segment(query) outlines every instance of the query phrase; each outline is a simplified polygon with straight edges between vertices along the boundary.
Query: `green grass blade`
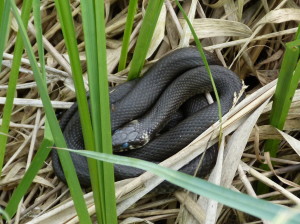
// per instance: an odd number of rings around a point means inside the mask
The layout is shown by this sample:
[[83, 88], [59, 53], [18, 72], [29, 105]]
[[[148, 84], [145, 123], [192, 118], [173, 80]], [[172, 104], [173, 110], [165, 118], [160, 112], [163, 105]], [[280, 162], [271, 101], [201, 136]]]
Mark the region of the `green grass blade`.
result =
[[[104, 18], [105, 18], [104, 11], [104, 0], [95, 1], [95, 11], [96, 27], [97, 47], [98, 73], [96, 74], [99, 78], [95, 92], [98, 91], [95, 95], [100, 97], [98, 98], [94, 98], [92, 102], [96, 105], [94, 109], [96, 110], [97, 114], [95, 114], [97, 118], [96, 122], [93, 125], [95, 131], [94, 135], [96, 142], [96, 150], [110, 154], [112, 154], [111, 126], [110, 121], [110, 106], [109, 97], [108, 82], [107, 73], [106, 50], [105, 23]], [[102, 172], [103, 176], [104, 190], [102, 197], [104, 197], [105, 220], [104, 224], [107, 223], [117, 223], [116, 206], [115, 195], [114, 174], [114, 170], [112, 164], [106, 163], [104, 162], [99, 164], [98, 169]]]
[[[99, 1], [95, 2], [96, 7], [94, 7], [94, 3], [90, 1], [83, 1], [81, 3], [83, 19], [83, 26], [85, 38], [85, 43], [90, 91], [91, 111], [95, 137], [95, 142], [96, 146], [95, 150], [100, 151], [105, 150], [111, 153], [111, 147], [107, 147], [110, 149], [101, 149], [102, 139], [101, 133], [107, 132], [110, 138], [111, 133], [110, 124], [102, 129], [101, 124], [101, 113], [108, 115], [110, 114], [109, 107], [105, 102], [101, 103], [99, 99], [101, 100], [99, 89], [106, 91], [106, 97], [107, 95], [107, 78], [105, 41], [104, 13], [101, 11], [105, 9], [100, 5], [103, 5], [103, 1]], [[109, 223], [115, 223], [117, 219], [115, 211], [114, 172], [111, 165], [108, 171], [99, 161], [97, 165], [95, 162], [95, 168], [90, 169], [90, 173], [94, 195], [98, 223], [107, 223], [107, 220], [110, 220]], [[110, 122], [110, 117], [106, 116], [105, 120]], [[104, 88], [99, 86], [99, 79], [101, 84], [105, 85]], [[100, 76], [97, 74], [103, 74], [104, 78]], [[101, 40], [96, 40], [98, 36]], [[111, 142], [106, 144], [111, 146]], [[108, 193], [107, 189], [112, 189]], [[96, 19], [95, 14], [99, 16]], [[96, 43], [98, 42], [102, 43], [99, 45]], [[110, 211], [106, 210], [110, 207]], [[95, 12], [96, 9], [100, 11]], [[105, 174], [109, 174], [106, 177]], [[99, 107], [101, 111], [99, 112]], [[94, 177], [95, 179], [93, 184]]]
[[[49, 127], [48, 123], [46, 120], [45, 131], [45, 137], [42, 142], [36, 154], [33, 159], [31, 164], [21, 181], [16, 188], [13, 193], [8, 204], [7, 205], [6, 210], [10, 217], [11, 217], [16, 213], [19, 203], [26, 193], [32, 183], [34, 178], [43, 165], [51, 150], [50, 149], [54, 142]], [[44, 83], [46, 83], [46, 78], [44, 58], [44, 53], [42, 39], [41, 17], [40, 14], [40, 0], [33, 0], [33, 12], [36, 31], [36, 36], [37, 38], [39, 55], [41, 70], [44, 79]]]
[[128, 75], [128, 80], [130, 80], [134, 79], [138, 77], [143, 67], [145, 60], [151, 41], [155, 28], [162, 6], [164, 2], [163, 0], [157, 0], [155, 1], [148, 1], [148, 5], [144, 16], [139, 35], [137, 41], [135, 49], [131, 63], [131, 66]]
[[[81, 1], [81, 7], [82, 13], [83, 25], [85, 44], [87, 63], [87, 68], [89, 80], [90, 95], [94, 95], [96, 87], [91, 83], [97, 83], [98, 81], [97, 51], [96, 40], [94, 5], [94, 1]], [[97, 162], [89, 159], [88, 163], [94, 200], [95, 203], [97, 219], [98, 223], [103, 223], [104, 216], [104, 207], [103, 209], [104, 201], [101, 192], [103, 192], [104, 187], [104, 183], [102, 179], [101, 173], [99, 171], [98, 167]], [[93, 118], [93, 114], [96, 110], [94, 108], [94, 103], [91, 107], [91, 114]], [[97, 150], [94, 146], [92, 150]]]
[[42, 37], [42, 26], [40, 10], [40, 0], [34, 0], [33, 3], [33, 7], [34, 23], [36, 32], [36, 36], [38, 48], [38, 53], [39, 57], [40, 67], [43, 79], [46, 81], [46, 77], [45, 62], [44, 51]]
[[[5, 1], [5, 5], [4, 6], [4, 1], [1, 1], [0, 10], [0, 34], [1, 32], [0, 39], [0, 65], [2, 65], [3, 55], [5, 44], [7, 41], [10, 22], [10, 6], [9, 1]], [[1, 72], [1, 68], [0, 66], [0, 70]]]
[[[12, 66], [9, 79], [7, 92], [6, 97], [6, 102], [3, 111], [2, 124], [0, 129], [0, 133], [5, 133], [0, 136], [0, 177], [2, 171], [4, 155], [5, 155], [5, 151], [10, 120], [13, 107], [13, 102], [16, 89], [16, 86], [19, 72], [19, 68], [21, 64], [21, 59], [23, 51], [23, 43], [22, 38], [20, 33], [18, 32], [14, 50], [14, 55], [12, 63]], [[29, 19], [32, 2], [32, 0], [24, 0], [23, 5], [21, 17], [24, 24], [26, 29]], [[10, 5], [10, 0], [5, 2]], [[2, 54], [1, 57], [2, 59]]]
[[[122, 156], [112, 155], [95, 152], [90, 152], [83, 150], [76, 150], [64, 149], [84, 156], [117, 164], [129, 166], [145, 170], [163, 178], [170, 182], [197, 194], [207, 197], [225, 205], [247, 213], [259, 218], [272, 221], [275, 216], [283, 212], [287, 212], [292, 211], [292, 209], [274, 204], [269, 202], [246, 195], [211, 183], [206, 181], [165, 167], [146, 161]], [[298, 211], [295, 216], [285, 223], [288, 224], [294, 224], [299, 223], [300, 215], [300, 211]]]
[[[3, 216], [7, 221], [7, 222], [11, 223], [9, 222], [11, 221], [8, 214], [0, 207], [0, 216], [2, 217]], [[1, 220], [2, 222], [2, 219]]]
[[0, 1], [0, 24], [2, 23], [4, 8], [4, 2], [6, 1]]
[[[201, 43], [197, 36], [197, 35], [194, 29], [185, 12], [178, 0], [175, 0], [175, 1], [188, 25], [190, 30], [192, 34], [198, 50], [202, 59], [209, 76], [212, 84], [218, 107], [218, 113], [220, 122], [222, 125], [222, 109], [220, 101], [219, 96], [214, 80], [208, 63], [206, 57]], [[221, 140], [222, 136], [220, 133], [219, 140]], [[220, 126], [220, 131], [222, 128], [222, 126]], [[221, 131], [220, 132], [221, 134]]]
[[[275, 92], [273, 99], [273, 103], [271, 112], [270, 117], [270, 124], [282, 131], [292, 100], [292, 98], [297, 88], [298, 83], [300, 78], [300, 67], [298, 59], [300, 51], [299, 50], [300, 43], [299, 38], [299, 27], [296, 36], [297, 41], [290, 42], [286, 44], [286, 50], [284, 54], [282, 63]], [[271, 157], [275, 158], [277, 153], [280, 140], [270, 139], [265, 142], [264, 149], [265, 152], [269, 152]], [[259, 181], [257, 188], [259, 193], [262, 194], [268, 192], [269, 187]], [[261, 164], [260, 168], [265, 170], [269, 170], [268, 164]], [[296, 64], [298, 60], [298, 65]]]
[[130, 40], [130, 36], [131, 34], [134, 21], [134, 16], [135, 16], [138, 3], [138, 1], [136, 0], [130, 0], [128, 8], [128, 13], [126, 22], [125, 27], [125, 29], [123, 37], [121, 53], [118, 69], [118, 71], [125, 69], [127, 60], [127, 56]]
[[[274, 96], [272, 108], [270, 116], [270, 124], [279, 129], [282, 130], [290, 107], [292, 100], [294, 94], [298, 84], [300, 76], [299, 69], [295, 70], [298, 61], [298, 64], [297, 68], [299, 67], [298, 57], [300, 52], [299, 49], [299, 41], [294, 41], [286, 44], [286, 51], [284, 55], [278, 79], [276, 90]], [[270, 152], [271, 157], [276, 157], [279, 141], [277, 140], [267, 140], [265, 146], [265, 151]]]
[[[0, 6], [0, 34], [1, 32], [0, 39], [0, 65], [2, 65], [4, 49], [5, 48], [5, 44], [7, 41], [10, 22], [10, 4], [8, 0], [7, 0], [4, 5], [4, 1], [1, 1]], [[0, 150], [0, 175], [1, 177], [3, 163], [5, 154], [5, 149], [7, 140], [7, 136], [5, 134], [9, 133], [8, 132], [10, 119], [10, 115], [9, 111], [12, 110], [12, 104], [13, 98], [8, 102], [8, 105], [4, 106], [3, 119], [3, 123], [1, 127], [0, 128], [0, 133], [4, 133], [0, 135], [0, 145], [1, 143]], [[10, 88], [13, 88], [14, 83], [10, 82]], [[14, 96], [10, 95], [9, 98], [13, 97]], [[2, 67], [3, 66], [0, 66], [0, 72]], [[19, 75], [17, 74], [15, 73], [15, 75]], [[12, 90], [11, 93], [13, 92]]]
[[47, 158], [50, 152], [53, 145], [53, 139], [49, 139], [45, 138], [42, 142], [29, 167], [27, 171], [15, 190], [14, 191], [5, 209], [5, 210], [9, 216], [9, 217], [13, 217], [15, 214], [18, 208], [19, 203], [23, 197], [27, 192], [27, 191], [32, 183], [33, 179], [44, 164], [45, 159]]
[[[26, 34], [26, 30], [21, 19], [14, 1], [10, 0], [10, 2], [15, 19], [16, 18], [19, 28], [19, 34], [22, 36], [27, 53], [32, 67], [35, 80], [37, 82], [38, 88], [43, 104], [50, 127], [52, 133], [56, 133], [53, 135], [55, 144], [59, 147], [66, 147], [66, 144], [64, 140], [63, 135], [60, 128], [53, 109], [51, 105], [50, 99], [47, 92], [47, 88], [42, 78], [33, 52], [30, 43], [28, 36]], [[75, 206], [80, 222], [87, 223], [91, 223], [91, 222], [79, 183], [78, 179], [76, 175], [75, 169], [70, 156], [69, 153], [63, 153], [59, 152], [60, 160], [61, 158], [64, 162], [62, 165]]]
[[295, 90], [291, 90], [291, 88], [287, 88], [287, 85], [291, 87], [293, 79], [297, 75], [294, 71], [298, 60], [299, 54], [299, 50], [298, 46], [292, 46], [293, 42], [289, 42], [291, 43], [287, 43], [286, 53], [285, 53], [282, 64], [280, 72], [278, 79], [278, 82], [274, 97], [273, 109], [272, 109], [270, 121], [273, 126], [274, 124], [276, 128], [282, 129], [285, 121], [285, 118], [287, 114], [292, 100], [290, 97], [292, 97]]
[[82, 130], [86, 149], [90, 150], [94, 148], [93, 134], [90, 117], [89, 113], [87, 100], [82, 75], [82, 70], [80, 62], [75, 31], [70, 7], [69, 2], [65, 0], [55, 0], [55, 4], [61, 25], [69, 57], [72, 70], [73, 79], [75, 87], [76, 92], [76, 96], [78, 104], [78, 108], [80, 115], [80, 119], [82, 126]]
[[295, 40], [299, 40], [300, 38], [300, 23], [298, 26], [297, 33], [295, 35]]
[[[82, 128], [85, 147], [86, 150], [95, 150], [95, 145], [93, 133], [86, 95], [83, 82], [82, 75], [82, 71], [79, 58], [79, 54], [77, 46], [76, 36], [69, 3], [66, 1], [55, 1], [61, 23], [62, 29], [64, 36], [68, 53], [70, 57], [70, 61], [72, 69], [74, 84], [75, 84], [76, 94], [81, 124]], [[92, 183], [94, 188], [99, 189], [99, 180], [96, 173], [97, 169], [95, 162], [89, 163], [89, 168], [92, 172]], [[95, 192], [95, 197], [98, 197], [98, 191]], [[98, 201], [95, 202], [99, 205]]]

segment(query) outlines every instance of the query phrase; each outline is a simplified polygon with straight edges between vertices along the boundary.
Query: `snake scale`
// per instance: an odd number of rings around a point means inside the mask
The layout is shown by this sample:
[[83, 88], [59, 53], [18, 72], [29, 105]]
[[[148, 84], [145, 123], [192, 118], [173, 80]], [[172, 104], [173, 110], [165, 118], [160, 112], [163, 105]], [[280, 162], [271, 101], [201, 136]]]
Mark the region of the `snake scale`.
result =
[[[127, 82], [116, 87], [110, 92], [112, 134], [114, 153], [158, 163], [173, 155], [186, 146], [209, 127], [218, 120], [218, 110], [217, 103], [208, 104], [203, 96], [204, 92], [212, 92], [211, 82], [198, 51], [193, 46], [176, 50], [163, 57], [146, 72], [143, 77], [137, 80]], [[242, 87], [241, 80], [231, 71], [221, 66], [214, 56], [208, 53], [206, 55], [219, 93], [223, 116], [232, 106], [235, 93], [239, 93]], [[84, 146], [77, 103], [74, 103], [72, 107], [64, 114], [60, 122], [63, 133], [69, 148], [82, 150]], [[80, 183], [84, 187], [90, 187], [90, 180], [86, 158], [73, 153], [71, 154]], [[217, 147], [211, 147], [205, 154], [199, 170], [197, 176], [202, 177], [208, 174], [214, 165], [217, 154]], [[136, 177], [145, 171], [125, 166], [115, 165], [115, 179], [119, 180]], [[54, 171], [61, 180], [66, 181], [56, 150], [52, 150], [52, 156]], [[200, 156], [182, 168], [181, 171], [189, 174], [193, 174], [199, 162]], [[181, 111], [182, 116], [187, 116], [169, 128], [165, 127], [168, 123], [172, 123], [171, 115], [177, 113]], [[188, 110], [184, 108], [193, 108]]]

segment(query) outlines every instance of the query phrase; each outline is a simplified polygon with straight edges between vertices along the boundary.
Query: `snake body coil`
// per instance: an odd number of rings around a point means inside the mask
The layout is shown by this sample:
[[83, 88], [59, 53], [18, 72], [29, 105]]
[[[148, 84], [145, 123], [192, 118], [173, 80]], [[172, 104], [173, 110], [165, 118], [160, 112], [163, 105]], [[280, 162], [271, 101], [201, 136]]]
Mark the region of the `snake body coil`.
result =
[[[218, 120], [218, 108], [216, 102], [208, 105], [202, 93], [212, 92], [211, 82], [196, 48], [189, 47], [176, 50], [159, 60], [143, 77], [136, 81], [130, 81], [118, 86], [110, 93], [111, 113], [114, 152], [118, 153], [127, 156], [146, 160], [158, 163], [173, 155], [186, 146], [209, 127]], [[211, 54], [206, 55], [219, 93], [223, 114], [227, 113], [232, 106], [234, 95], [241, 90], [242, 84], [238, 77], [231, 71], [219, 65]], [[75, 103], [64, 115], [60, 122], [68, 147], [75, 149], [83, 149], [84, 145], [77, 104]], [[91, 186], [86, 158], [72, 153], [71, 154], [81, 185], [85, 187]], [[181, 121], [174, 127], [168, 130], [163, 130], [165, 125], [169, 122], [173, 113], [185, 107], [196, 107], [191, 103], [187, 105], [186, 100], [193, 101], [201, 101], [196, 104], [198, 108], [192, 112], [188, 111], [182, 113], [191, 114]], [[206, 152], [197, 176], [206, 176], [214, 165], [217, 153], [217, 147], [213, 147]], [[119, 165], [115, 165], [115, 179], [119, 180], [137, 176], [144, 172], [138, 169]], [[55, 149], [52, 156], [54, 171], [61, 180], [66, 181]], [[196, 158], [180, 170], [186, 173], [193, 174], [200, 159]], [[202, 94], [198, 99], [193, 99], [200, 94]]]

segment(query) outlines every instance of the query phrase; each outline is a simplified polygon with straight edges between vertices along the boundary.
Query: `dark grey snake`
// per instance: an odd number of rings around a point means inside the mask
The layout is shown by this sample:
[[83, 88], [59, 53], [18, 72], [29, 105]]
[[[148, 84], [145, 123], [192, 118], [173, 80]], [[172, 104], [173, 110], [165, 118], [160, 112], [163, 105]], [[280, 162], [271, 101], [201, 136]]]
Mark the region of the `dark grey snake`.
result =
[[[159, 163], [179, 151], [218, 120], [218, 110], [216, 102], [208, 105], [202, 93], [212, 92], [211, 82], [196, 48], [189, 47], [176, 50], [161, 59], [140, 79], [122, 84], [113, 89], [110, 94], [111, 108], [111, 116], [114, 152], [123, 155]], [[240, 79], [231, 71], [219, 65], [214, 56], [207, 54], [207, 58], [219, 93], [223, 115], [232, 107], [234, 92], [239, 93], [242, 86]], [[63, 116], [60, 122], [68, 147], [75, 149], [83, 149], [84, 146], [77, 104], [75, 103]], [[90, 187], [90, 180], [86, 158], [75, 154], [71, 154], [82, 187]], [[203, 177], [208, 174], [214, 165], [217, 153], [217, 147], [213, 147], [206, 152], [197, 176]], [[115, 165], [115, 179], [119, 180], [137, 176], [145, 171], [125, 166]], [[54, 170], [57, 176], [65, 182], [65, 178], [56, 151], [53, 149], [52, 156]], [[188, 115], [173, 127], [164, 127], [171, 122], [171, 114], [177, 114], [179, 109], [184, 116]], [[180, 170], [186, 173], [193, 174], [198, 164], [200, 158], [196, 158]], [[192, 109], [186, 110], [187, 106]]]

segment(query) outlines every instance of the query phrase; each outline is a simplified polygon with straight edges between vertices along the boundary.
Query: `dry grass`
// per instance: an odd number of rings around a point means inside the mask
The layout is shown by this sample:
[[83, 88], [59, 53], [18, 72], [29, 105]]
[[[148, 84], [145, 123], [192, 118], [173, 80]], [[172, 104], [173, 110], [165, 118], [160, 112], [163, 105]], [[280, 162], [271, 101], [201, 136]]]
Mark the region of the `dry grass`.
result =
[[[215, 52], [223, 64], [236, 72], [250, 86], [246, 93], [252, 96], [231, 111], [223, 125], [226, 138], [224, 163], [221, 157], [217, 167], [209, 179], [214, 182], [274, 203], [288, 206], [299, 205], [300, 200], [297, 196], [300, 189], [299, 180], [300, 159], [296, 144], [286, 142], [287, 137], [268, 125], [267, 121], [271, 105], [270, 98], [274, 92], [275, 81], [279, 71], [285, 43], [292, 40], [300, 17], [299, 1], [286, 0], [258, 1], [251, 0], [239, 1], [219, 1], [209, 6], [202, 4], [194, 0], [186, 0], [183, 5], [194, 25], [196, 31], [206, 49]], [[118, 211], [120, 222], [125, 223], [139, 222], [160, 223], [194, 223], [203, 222], [204, 218], [218, 216], [218, 223], [261, 223], [262, 221], [226, 207], [220, 206], [201, 197], [177, 191], [174, 195], [164, 195], [146, 194], [160, 182], [150, 174], [144, 174], [143, 176], [124, 183], [117, 183]], [[15, 105], [11, 122], [4, 168], [0, 183], [0, 205], [5, 206], [10, 195], [22, 177], [43, 136], [44, 116], [30, 66], [24, 54], [18, 82]], [[50, 158], [39, 173], [24, 200], [15, 219], [15, 223], [77, 223], [77, 218], [66, 186], [58, 181], [53, 173]], [[73, 86], [64, 42], [52, 0], [44, 0], [42, 4], [44, 39], [46, 54], [48, 90], [55, 108], [66, 108], [71, 105], [63, 102], [74, 100]], [[178, 10], [171, 1], [167, 0], [148, 54], [149, 65], [164, 54], [174, 48], [187, 46], [192, 42], [191, 35]], [[107, 39], [109, 81], [116, 85], [126, 80], [126, 70], [119, 73], [115, 73], [121, 49], [121, 38], [126, 17], [127, 1], [106, 0], [107, 26], [106, 31]], [[163, 164], [176, 168], [198, 155], [205, 149], [207, 140], [211, 139], [210, 145], [216, 140], [216, 124], [178, 154], [167, 160]], [[2, 111], [9, 75], [13, 49], [16, 37], [16, 24], [14, 20], [5, 52], [2, 72], [0, 74], [0, 111]], [[269, 173], [256, 168], [262, 163], [267, 162], [271, 159], [261, 153], [264, 140], [270, 138], [283, 139], [277, 158], [270, 158], [277, 163]], [[299, 140], [300, 120], [300, 92], [297, 90], [284, 129], [287, 134]], [[85, 69], [84, 46], [79, 1], [72, 1], [73, 13], [78, 36], [78, 45], [82, 55], [82, 64]], [[140, 3], [130, 44], [130, 50], [134, 47], [143, 15]], [[258, 195], [253, 187], [258, 180], [272, 186], [270, 193]], [[90, 192], [86, 196], [91, 215], [95, 213]], [[30, 25], [29, 34], [34, 44], [34, 29]], [[238, 2], [244, 2], [244, 7], [239, 6]]]

